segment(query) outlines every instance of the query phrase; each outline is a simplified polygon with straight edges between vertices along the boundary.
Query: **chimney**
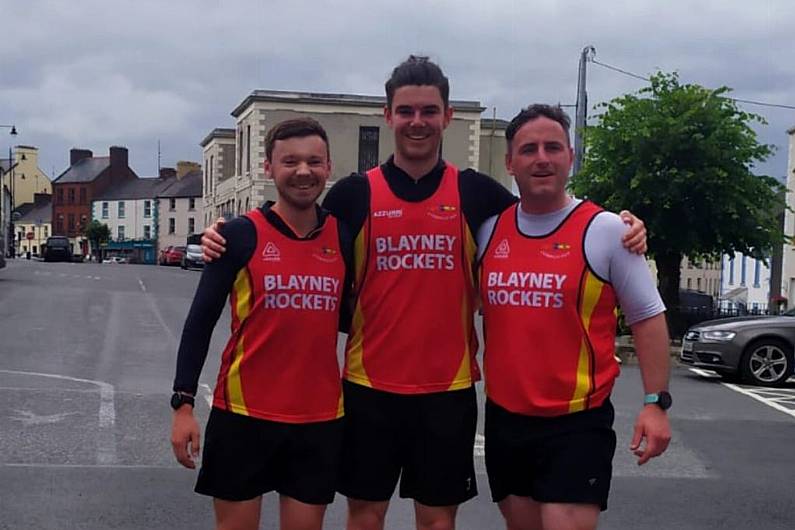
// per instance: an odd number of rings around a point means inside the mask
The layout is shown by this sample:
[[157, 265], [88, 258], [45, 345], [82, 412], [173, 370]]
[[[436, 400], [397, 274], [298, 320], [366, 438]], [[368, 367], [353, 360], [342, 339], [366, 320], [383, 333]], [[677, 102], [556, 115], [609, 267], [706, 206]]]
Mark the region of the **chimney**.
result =
[[45, 193], [34, 193], [34, 203], [35, 207], [39, 207], [50, 203], [53, 195]]
[[109, 150], [110, 156], [110, 164], [111, 168], [124, 168], [128, 167], [128, 151], [126, 147], [115, 146], [111, 146]]
[[195, 162], [187, 161], [178, 161], [176, 175], [179, 180], [189, 173], [196, 171], [201, 171], [201, 165]]
[[159, 171], [159, 176], [161, 179], [165, 179], [172, 178], [177, 176], [177, 172], [174, 168], [168, 167], [161, 167]]
[[91, 150], [72, 148], [70, 151], [70, 166], [75, 164], [81, 160], [87, 158], [92, 158], [93, 154]]

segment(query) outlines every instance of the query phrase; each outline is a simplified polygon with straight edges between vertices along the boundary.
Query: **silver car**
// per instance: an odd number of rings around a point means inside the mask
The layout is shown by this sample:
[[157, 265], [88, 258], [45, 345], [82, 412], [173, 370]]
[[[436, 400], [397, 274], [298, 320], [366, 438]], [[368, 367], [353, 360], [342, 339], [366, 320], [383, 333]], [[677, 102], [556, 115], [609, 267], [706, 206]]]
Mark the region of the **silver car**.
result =
[[181, 265], [183, 269], [194, 268], [202, 268], [204, 264], [202, 256], [202, 250], [200, 245], [192, 244], [188, 244], [184, 255], [182, 259]]
[[795, 340], [795, 308], [780, 315], [770, 316], [745, 316], [706, 321], [691, 327], [683, 338], [680, 358], [681, 362], [697, 367], [713, 370], [729, 380], [740, 381], [748, 384], [764, 386], [779, 386], [784, 384], [789, 377], [795, 374], [795, 362], [793, 355]]

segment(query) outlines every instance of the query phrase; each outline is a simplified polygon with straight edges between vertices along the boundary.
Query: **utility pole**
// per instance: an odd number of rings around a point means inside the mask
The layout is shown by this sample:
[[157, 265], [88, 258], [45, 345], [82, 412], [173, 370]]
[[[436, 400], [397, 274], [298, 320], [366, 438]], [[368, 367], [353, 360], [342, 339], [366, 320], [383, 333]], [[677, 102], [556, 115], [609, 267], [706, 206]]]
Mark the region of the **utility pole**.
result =
[[589, 45], [582, 50], [579, 62], [575, 124], [575, 156], [573, 169], [573, 173], [577, 174], [582, 166], [584, 154], [584, 134], [586, 125], [587, 113], [586, 68], [586, 63], [591, 60], [596, 53], [595, 47]]

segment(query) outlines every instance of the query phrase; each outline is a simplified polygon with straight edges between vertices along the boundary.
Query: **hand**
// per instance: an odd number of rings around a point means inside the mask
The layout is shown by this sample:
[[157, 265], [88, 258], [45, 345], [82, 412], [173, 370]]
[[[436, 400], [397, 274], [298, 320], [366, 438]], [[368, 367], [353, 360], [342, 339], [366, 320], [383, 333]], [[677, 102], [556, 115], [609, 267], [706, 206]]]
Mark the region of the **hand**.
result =
[[647, 250], [647, 241], [645, 225], [643, 221], [627, 210], [622, 210], [619, 214], [624, 223], [629, 225], [628, 230], [622, 239], [623, 245], [630, 251], [637, 254], [644, 254]]
[[[655, 405], [645, 405], [636, 419], [633, 436], [630, 447], [634, 454], [639, 457], [637, 464], [642, 465], [652, 458], [661, 455], [667, 448], [671, 438], [670, 426], [667, 413]], [[645, 439], [645, 446], [641, 447], [643, 439]]]
[[193, 407], [189, 405], [184, 405], [174, 412], [173, 417], [171, 441], [173, 451], [177, 461], [185, 467], [191, 469], [195, 469], [196, 465], [196, 461], [200, 452], [200, 432], [198, 424], [193, 415]]
[[202, 255], [204, 262], [209, 263], [216, 259], [220, 258], [225, 251], [226, 240], [219, 233], [220, 228], [226, 223], [224, 217], [219, 217], [214, 224], [206, 228], [201, 239], [202, 251]]

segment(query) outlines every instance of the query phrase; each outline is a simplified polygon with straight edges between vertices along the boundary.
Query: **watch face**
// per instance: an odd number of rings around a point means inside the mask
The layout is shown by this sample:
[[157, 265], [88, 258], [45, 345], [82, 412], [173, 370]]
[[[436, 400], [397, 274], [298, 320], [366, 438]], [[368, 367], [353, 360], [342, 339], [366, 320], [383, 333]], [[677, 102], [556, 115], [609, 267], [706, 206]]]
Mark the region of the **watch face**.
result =
[[170, 403], [172, 408], [176, 410], [177, 409], [183, 404], [182, 397], [179, 393], [174, 393], [171, 397]]
[[672, 404], [672, 398], [670, 393], [665, 391], [661, 391], [658, 395], [658, 404], [664, 411], [670, 408]]

